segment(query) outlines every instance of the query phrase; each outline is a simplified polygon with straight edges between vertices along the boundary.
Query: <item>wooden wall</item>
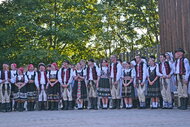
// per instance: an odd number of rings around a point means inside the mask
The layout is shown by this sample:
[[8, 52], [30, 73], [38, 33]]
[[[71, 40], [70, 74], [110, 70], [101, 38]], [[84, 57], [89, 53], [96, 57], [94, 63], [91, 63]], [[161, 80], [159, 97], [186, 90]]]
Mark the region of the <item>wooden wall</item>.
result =
[[176, 48], [183, 48], [187, 52], [186, 56], [189, 58], [190, 58], [190, 0], [158, 0], [159, 2], [159, 7], [160, 25], [160, 36], [161, 48], [161, 52], [163, 53], [167, 51], [175, 51]]

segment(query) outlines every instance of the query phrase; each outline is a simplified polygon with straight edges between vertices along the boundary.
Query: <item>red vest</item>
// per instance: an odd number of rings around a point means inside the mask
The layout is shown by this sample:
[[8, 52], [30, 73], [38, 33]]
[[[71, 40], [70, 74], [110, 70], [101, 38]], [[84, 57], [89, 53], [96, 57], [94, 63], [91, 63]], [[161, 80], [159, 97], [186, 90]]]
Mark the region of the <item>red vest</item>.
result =
[[[139, 68], [136, 67], [138, 67], [136, 63], [136, 66], [135, 64], [136, 76], [138, 80], [143, 80], [143, 66], [144, 62], [142, 62], [139, 64]], [[139, 76], [138, 74], [139, 71]]]
[[[67, 84], [70, 78], [70, 74], [71, 70], [69, 67], [66, 71], [66, 84]], [[62, 82], [64, 83], [64, 80], [65, 72], [63, 67], [61, 71]]]
[[[166, 61], [165, 60], [164, 65], [166, 72], [166, 74], [169, 75], [171, 71], [171, 69], [169, 65], [169, 63], [170, 62]], [[159, 71], [162, 75], [163, 74], [162, 69], [162, 63], [160, 63], [159, 66]]]
[[[96, 68], [95, 66], [92, 68], [93, 80], [97, 80], [97, 76], [98, 78]], [[90, 68], [91, 67], [87, 67], [87, 80], [89, 80]]]
[[[184, 60], [186, 58], [182, 57], [180, 60], [179, 65], [179, 74], [181, 75], [185, 75], [186, 71], [185, 69]], [[176, 60], [175, 66], [177, 67], [177, 62]]]
[[[1, 79], [4, 80], [5, 80], [5, 71], [3, 69], [1, 72]], [[11, 73], [12, 72], [8, 71], [8, 79], [11, 79]]]
[[[40, 85], [41, 76], [41, 72], [39, 70], [38, 75], [38, 81]], [[45, 71], [44, 72], [45, 82], [47, 85], [47, 76]]]

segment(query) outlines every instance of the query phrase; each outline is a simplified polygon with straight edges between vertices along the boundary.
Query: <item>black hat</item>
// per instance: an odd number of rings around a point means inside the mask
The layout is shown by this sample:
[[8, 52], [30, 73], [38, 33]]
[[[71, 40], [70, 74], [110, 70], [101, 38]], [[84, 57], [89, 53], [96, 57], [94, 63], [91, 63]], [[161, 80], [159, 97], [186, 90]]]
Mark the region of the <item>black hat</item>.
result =
[[70, 64], [70, 61], [68, 60], [64, 60], [64, 62]]
[[43, 66], [45, 67], [45, 64], [44, 63], [40, 63], [39, 62], [38, 67]]
[[180, 52], [185, 53], [184, 49], [180, 48], [179, 48], [175, 50], [175, 54], [177, 52]]
[[90, 59], [87, 61], [94, 62], [95, 62], [94, 59]]

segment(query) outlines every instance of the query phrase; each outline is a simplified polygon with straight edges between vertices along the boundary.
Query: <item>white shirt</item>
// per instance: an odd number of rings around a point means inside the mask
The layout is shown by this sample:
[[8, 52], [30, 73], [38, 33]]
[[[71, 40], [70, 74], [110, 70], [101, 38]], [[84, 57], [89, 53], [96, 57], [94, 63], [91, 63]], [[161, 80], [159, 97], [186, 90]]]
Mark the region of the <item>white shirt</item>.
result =
[[[92, 69], [93, 68], [89, 67], [89, 79], [87, 80], [93, 80], [93, 76]], [[98, 74], [99, 69], [97, 68], [99, 67], [95, 66], [97, 74]], [[93, 65], [93, 67], [94, 67], [94, 66]]]
[[156, 66], [149, 66], [147, 70], [147, 77], [151, 76], [150, 75], [149, 70], [149, 68], [151, 72], [152, 71], [156, 68], [156, 75], [159, 76], [159, 67], [157, 63]]
[[[26, 75], [24, 75], [24, 80], [25, 82], [23, 83], [28, 83], [28, 79]], [[18, 75], [18, 80], [21, 80], [23, 77], [23, 75]]]
[[[65, 75], [64, 75], [64, 79], [62, 79], [62, 68], [60, 68], [58, 73], [58, 80], [60, 82], [60, 84], [62, 84], [63, 85], [63, 82], [66, 83], [66, 71], [67, 71], [67, 69], [64, 69], [64, 73], [65, 73]], [[70, 77], [68, 82], [68, 84], [71, 84], [72, 83], [73, 70], [72, 69], [70, 69]], [[64, 80], [64, 81], [63, 80]]]
[[[8, 82], [8, 71], [4, 71], [5, 75], [5, 81], [6, 79], [5, 83], [13, 83], [15, 82], [15, 80], [14, 76], [11, 72], [11, 77], [10, 82]], [[0, 79], [0, 83], [2, 83], [2, 79]], [[1, 76], [1, 70], [0, 72], [0, 78]]]
[[[186, 71], [185, 74], [185, 80], [187, 81], [189, 77], [190, 72], [190, 68], [189, 61], [187, 58], [184, 58], [184, 66]], [[175, 72], [173, 73], [178, 74], [180, 73], [180, 59], [177, 59], [176, 63], [177, 61], [177, 65], [173, 67], [175, 67]]]
[[[116, 77], [116, 81], [120, 80], [122, 73], [122, 66], [119, 62], [117, 65], [117, 72]], [[114, 78], [114, 63], [112, 63], [111, 66], [111, 76], [109, 77]]]
[[136, 74], [135, 69], [122, 69], [122, 78], [124, 78], [124, 72], [125, 74], [131, 71], [131, 76], [129, 77], [134, 78], [136, 77]]
[[[158, 76], [162, 77], [163, 76], [167, 76], [166, 71], [165, 65], [164, 64], [165, 62], [160, 63], [163, 64], [161, 66], [163, 67], [161, 69], [162, 73], [160, 73], [159, 68], [159, 66], [157, 69], [158, 73], [157, 71], [158, 75]], [[172, 65], [169, 61], [169, 66], [171, 71], [170, 71], [169, 75], [172, 75], [173, 73], [173, 63]]]

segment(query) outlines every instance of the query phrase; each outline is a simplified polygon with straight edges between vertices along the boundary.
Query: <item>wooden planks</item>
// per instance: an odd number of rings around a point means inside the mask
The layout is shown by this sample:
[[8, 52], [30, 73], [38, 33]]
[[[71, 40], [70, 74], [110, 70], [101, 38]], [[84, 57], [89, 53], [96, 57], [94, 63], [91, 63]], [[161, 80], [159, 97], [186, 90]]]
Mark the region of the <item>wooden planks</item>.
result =
[[190, 58], [190, 0], [159, 0], [159, 4], [160, 28], [160, 34], [161, 52], [163, 53], [167, 51], [175, 51], [176, 48], [183, 48], [187, 53], [187, 57]]

